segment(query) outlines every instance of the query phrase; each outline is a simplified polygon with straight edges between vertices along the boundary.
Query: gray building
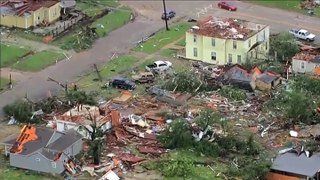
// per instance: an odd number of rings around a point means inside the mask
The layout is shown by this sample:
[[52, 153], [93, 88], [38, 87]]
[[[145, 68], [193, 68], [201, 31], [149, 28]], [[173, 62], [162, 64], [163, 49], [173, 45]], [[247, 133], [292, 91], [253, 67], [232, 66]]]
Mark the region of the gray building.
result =
[[300, 155], [297, 155], [297, 153], [287, 153], [279, 155], [278, 155], [275, 159], [271, 168], [271, 172], [273, 173], [285, 175], [298, 178], [301, 179], [306, 179], [319, 180], [320, 178], [320, 154], [315, 154], [309, 157], [307, 157], [304, 153]]
[[[82, 136], [75, 131], [74, 130], [70, 130], [64, 133], [58, 132], [51, 129], [43, 128], [37, 128], [25, 126], [24, 128], [18, 136], [9, 138], [9, 139], [1, 143], [5, 145], [5, 153], [10, 156], [10, 165], [19, 168], [25, 169], [54, 174], [60, 174], [64, 172], [67, 164], [70, 160], [82, 150]], [[27, 132], [28, 129], [24, 129], [27, 128], [31, 129], [34, 128], [33, 133]], [[33, 139], [29, 138], [27, 137], [33, 137]]]
[[292, 69], [294, 73], [313, 73], [315, 69], [315, 68], [320, 67], [320, 48], [317, 48], [309, 50], [304, 50], [296, 54], [292, 59]]

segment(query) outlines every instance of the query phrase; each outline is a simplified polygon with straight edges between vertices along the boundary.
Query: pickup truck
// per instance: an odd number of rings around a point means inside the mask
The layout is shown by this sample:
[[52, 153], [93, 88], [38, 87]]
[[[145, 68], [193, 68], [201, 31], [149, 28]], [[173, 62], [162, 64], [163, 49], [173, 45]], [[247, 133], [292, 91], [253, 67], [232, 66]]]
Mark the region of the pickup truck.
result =
[[315, 35], [311, 33], [306, 30], [302, 29], [298, 30], [299, 29], [292, 29], [288, 31], [290, 32], [289, 33], [295, 36], [296, 38], [308, 41], [309, 42], [314, 41], [315, 39]]
[[172, 67], [172, 63], [168, 61], [156, 61], [152, 64], [148, 65], [145, 67], [146, 71], [153, 71], [158, 72], [165, 71]]

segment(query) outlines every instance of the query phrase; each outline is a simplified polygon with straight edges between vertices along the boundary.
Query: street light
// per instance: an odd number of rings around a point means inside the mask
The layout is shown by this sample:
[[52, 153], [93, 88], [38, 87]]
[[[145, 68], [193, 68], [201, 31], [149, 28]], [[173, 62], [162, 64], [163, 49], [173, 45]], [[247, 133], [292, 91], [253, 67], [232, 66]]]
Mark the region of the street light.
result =
[[164, 10], [165, 20], [166, 30], [169, 31], [168, 23], [167, 20], [167, 16], [166, 7], [165, 0], [163, 0], [163, 6]]

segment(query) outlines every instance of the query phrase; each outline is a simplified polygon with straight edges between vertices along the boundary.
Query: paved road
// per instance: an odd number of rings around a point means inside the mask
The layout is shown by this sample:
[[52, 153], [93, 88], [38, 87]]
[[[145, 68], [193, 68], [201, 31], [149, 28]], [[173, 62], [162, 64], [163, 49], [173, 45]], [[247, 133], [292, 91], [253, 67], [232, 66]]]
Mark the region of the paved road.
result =
[[0, 95], [0, 107], [1, 111], [5, 105], [23, 97], [27, 94], [30, 99], [37, 100], [47, 96], [49, 91], [53, 93], [57, 92], [60, 88], [57, 84], [47, 81], [47, 78], [50, 77], [58, 81], [63, 82], [67, 81], [71, 82], [78, 78], [78, 76], [93, 70], [93, 64], [101, 65], [108, 61], [115, 51], [119, 54], [126, 53], [134, 46], [136, 42], [149, 35], [161, 28], [163, 25], [160, 20], [155, 22], [141, 17], [136, 19], [136, 21], [128, 24], [111, 33], [106, 37], [98, 40], [91, 50], [73, 55], [70, 60], [64, 60], [53, 66], [32, 75], [23, 77], [14, 87], [12, 90], [4, 92]]
[[[26, 93], [30, 99], [38, 100], [46, 96], [49, 91], [53, 93], [60, 89], [58, 85], [47, 81], [48, 76], [62, 82], [68, 81], [71, 82], [78, 78], [79, 75], [86, 73], [92, 70], [92, 65], [95, 63], [99, 65], [108, 61], [114, 52], [121, 53], [126, 53], [135, 45], [134, 43], [163, 27], [164, 23], [158, 19], [162, 10], [162, 5], [161, 1], [129, 1], [125, 3], [135, 8], [137, 12], [143, 14], [135, 22], [130, 23], [111, 33], [106, 37], [97, 41], [91, 50], [74, 55], [70, 60], [64, 60], [55, 65], [48, 68], [38, 73], [27, 76], [17, 83], [12, 90], [0, 94], [0, 112], [5, 105], [25, 96]], [[238, 7], [238, 12], [230, 12], [222, 10], [216, 8], [216, 4], [210, 7], [213, 1], [199, 1], [195, 2], [187, 1], [183, 2], [175, 1], [167, 1], [168, 9], [175, 9], [179, 16], [185, 16], [197, 18], [197, 15], [204, 16], [209, 15], [231, 17], [236, 17], [262, 23], [269, 24], [274, 32], [289, 30], [289, 28], [300, 26], [320, 35], [320, 22], [318, 18], [300, 15], [296, 13], [286, 12], [275, 9], [261, 7], [241, 2], [234, 2]], [[203, 14], [197, 12], [203, 12], [204, 7], [207, 7], [207, 13]], [[146, 15], [149, 19], [144, 18]]]
[[[277, 9], [259, 6], [250, 3], [246, 3], [241, 1], [233, 1], [232, 3], [238, 7], [238, 10], [235, 12], [231, 12], [217, 8], [217, 2], [211, 1], [171, 1], [167, 0], [167, 9], [172, 9], [176, 11], [178, 16], [186, 16], [192, 18], [200, 18], [206, 16], [211, 15], [219, 17], [230, 17], [248, 20], [253, 22], [266, 24], [270, 25], [272, 33], [277, 33], [283, 31], [287, 31], [292, 28], [304, 28], [317, 35], [316, 43], [320, 45], [320, 22], [319, 18], [315, 17], [308, 16], [293, 12], [289, 12]], [[140, 13], [155, 19], [159, 18], [163, 10], [162, 7], [162, 1], [145, 1], [141, 0], [139, 1], [127, 1], [126, 3], [138, 9]]]

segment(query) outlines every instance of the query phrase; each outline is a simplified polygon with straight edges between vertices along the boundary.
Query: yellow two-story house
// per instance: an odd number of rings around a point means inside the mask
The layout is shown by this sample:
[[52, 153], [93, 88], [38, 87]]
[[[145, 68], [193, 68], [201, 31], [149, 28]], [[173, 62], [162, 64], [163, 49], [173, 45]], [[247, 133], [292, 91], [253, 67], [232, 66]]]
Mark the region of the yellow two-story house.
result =
[[38, 1], [32, 0], [26, 1], [20, 0], [22, 1], [16, 0], [18, 1], [4, 1], [0, 3], [0, 25], [10, 27], [16, 27], [24, 29], [27, 29], [31, 27], [34, 27], [40, 24], [49, 24], [57, 20], [61, 16], [60, 12], [61, 12], [60, 0], [36, 0]]
[[185, 48], [186, 52], [186, 58], [188, 59], [202, 61], [211, 64], [221, 65], [232, 64], [242, 64], [253, 59], [267, 59], [269, 51], [269, 38], [270, 30], [269, 26], [231, 18], [220, 18], [208, 17], [198, 22], [197, 26], [194, 26], [186, 32], [186, 44]]

